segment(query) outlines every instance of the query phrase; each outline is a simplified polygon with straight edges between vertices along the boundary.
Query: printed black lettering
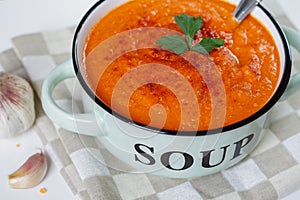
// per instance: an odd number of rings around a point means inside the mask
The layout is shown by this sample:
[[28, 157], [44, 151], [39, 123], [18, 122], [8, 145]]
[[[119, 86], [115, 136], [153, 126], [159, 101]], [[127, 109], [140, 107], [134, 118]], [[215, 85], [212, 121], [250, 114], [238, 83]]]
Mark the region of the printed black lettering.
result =
[[149, 147], [143, 144], [135, 144], [135, 146], [134, 147], [137, 152], [142, 156], [148, 160], [148, 162], [143, 161], [138, 157], [139, 156], [135, 154], [135, 161], [137, 161], [143, 164], [148, 165], [154, 165], [155, 163], [155, 159], [149, 154], [145, 152], [142, 148], [144, 147], [145, 151], [146, 149], [149, 150], [152, 154], [154, 153], [154, 149], [153, 147]]
[[[235, 143], [234, 142], [235, 146], [236, 144], [234, 154], [232, 159], [230, 160], [232, 160], [241, 155], [241, 149], [250, 143], [250, 141], [254, 138], [254, 134], [252, 134], [250, 135]], [[248, 140], [245, 142], [243, 141]], [[244, 143], [246, 144], [243, 144]]]
[[[161, 157], [161, 161], [163, 165], [169, 169], [173, 170], [177, 170], [178, 171], [187, 169], [193, 165], [194, 161], [193, 157], [190, 155], [186, 153], [177, 151], [172, 151], [174, 152], [170, 152], [164, 153]], [[184, 166], [182, 168], [178, 169], [173, 168], [170, 163], [170, 159], [171, 155], [173, 155], [174, 154], [181, 154], [184, 158]]]
[[202, 165], [205, 168], [211, 168], [215, 167], [219, 165], [224, 161], [227, 151], [227, 150], [230, 145], [223, 147], [220, 148], [223, 149], [223, 153], [222, 158], [220, 162], [214, 165], [211, 165], [210, 162], [212, 152], [216, 150], [214, 149], [209, 151], [205, 151], [199, 152], [203, 154]]

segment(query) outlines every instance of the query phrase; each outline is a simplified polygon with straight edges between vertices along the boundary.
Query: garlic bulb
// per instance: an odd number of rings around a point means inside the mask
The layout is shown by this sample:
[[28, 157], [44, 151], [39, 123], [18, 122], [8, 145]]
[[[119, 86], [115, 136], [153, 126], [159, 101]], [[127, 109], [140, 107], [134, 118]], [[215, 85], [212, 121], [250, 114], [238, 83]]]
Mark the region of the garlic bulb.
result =
[[41, 152], [33, 155], [29, 158], [27, 160], [20, 168], [13, 173], [8, 176], [10, 188], [19, 189], [31, 188], [37, 185], [42, 181], [46, 174], [47, 170], [47, 161], [45, 155]]
[[25, 131], [31, 127], [35, 119], [34, 94], [32, 89], [28, 82], [24, 79], [20, 77], [11, 74], [0, 72], [0, 137], [11, 137], [16, 136]]

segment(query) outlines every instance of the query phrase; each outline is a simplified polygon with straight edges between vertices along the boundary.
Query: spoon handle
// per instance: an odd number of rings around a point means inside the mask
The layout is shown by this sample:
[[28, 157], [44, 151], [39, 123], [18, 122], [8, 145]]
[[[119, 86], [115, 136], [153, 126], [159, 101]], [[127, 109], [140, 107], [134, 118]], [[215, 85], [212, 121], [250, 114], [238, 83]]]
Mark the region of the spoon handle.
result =
[[233, 15], [238, 22], [240, 22], [259, 4], [262, 0], [241, 0], [234, 12]]

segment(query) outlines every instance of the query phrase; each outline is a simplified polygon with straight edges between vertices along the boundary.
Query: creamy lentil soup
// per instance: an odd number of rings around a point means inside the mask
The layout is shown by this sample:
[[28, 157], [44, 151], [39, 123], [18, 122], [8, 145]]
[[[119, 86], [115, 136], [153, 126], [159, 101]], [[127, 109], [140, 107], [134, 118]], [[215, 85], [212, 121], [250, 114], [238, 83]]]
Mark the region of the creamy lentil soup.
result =
[[[279, 53], [275, 42], [268, 30], [257, 19], [250, 15], [242, 23], [238, 25], [232, 16], [235, 6], [227, 2], [218, 0], [131, 0], [109, 12], [97, 22], [90, 32], [85, 44], [84, 57], [87, 58], [99, 44], [116, 34], [132, 29], [148, 27], [160, 27], [182, 32], [174, 20], [174, 15], [179, 15], [183, 13], [196, 17], [200, 16], [203, 20], [203, 27], [195, 34], [194, 43], [205, 37], [219, 38], [224, 40], [224, 46], [215, 49], [207, 55], [214, 63], [221, 76], [225, 91], [224, 102], [221, 106], [225, 109], [225, 117], [223, 126], [231, 125], [250, 116], [259, 110], [268, 102], [276, 87], [280, 71], [280, 62]], [[212, 102], [209, 89], [196, 67], [181, 56], [157, 46], [157, 48], [142, 48], [124, 53], [112, 62], [99, 77], [99, 67], [96, 62], [86, 63], [86, 74], [89, 85], [95, 93], [107, 106], [111, 106], [113, 93], [118, 81], [130, 71], [144, 64], [156, 63], [168, 66], [175, 70], [187, 80], [194, 90], [199, 108], [197, 130], [206, 130], [210, 128], [220, 128], [211, 126], [212, 110]], [[118, 113], [139, 123], [169, 130], [175, 130], [188, 131], [196, 128], [182, 125], [182, 111], [180, 103], [173, 91], [163, 85], [155, 83], [148, 83], [137, 88], [131, 96], [129, 104], [121, 104], [113, 109]], [[152, 122], [148, 111], [156, 104], [163, 106], [166, 117], [162, 128], [159, 120]], [[148, 72], [145, 76], [149, 76]]]

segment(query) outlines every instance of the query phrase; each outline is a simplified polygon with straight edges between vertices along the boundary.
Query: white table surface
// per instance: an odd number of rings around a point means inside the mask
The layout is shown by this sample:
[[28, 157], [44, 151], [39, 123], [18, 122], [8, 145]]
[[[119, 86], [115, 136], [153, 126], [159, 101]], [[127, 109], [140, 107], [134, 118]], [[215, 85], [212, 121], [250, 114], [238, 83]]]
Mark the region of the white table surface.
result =
[[[54, 30], [77, 24], [80, 19], [87, 9], [97, 1], [95, 0], [8, 0], [0, 0], [0, 52], [11, 47], [10, 39], [15, 36], [26, 33], [31, 33], [41, 31]], [[74, 199], [68, 187], [65, 183], [63, 179], [56, 170], [54, 164], [50, 163], [48, 174], [43, 182], [35, 188], [24, 190], [11, 190], [8, 185], [7, 175], [22, 164], [26, 158], [36, 152], [38, 148], [42, 148], [42, 144], [31, 129], [25, 134], [17, 138], [9, 139], [0, 139], [0, 200], [16, 200], [20, 199], [25, 200], [35, 199], [44, 200], [72, 200]], [[293, 22], [296, 27], [300, 30], [300, 13], [298, 9], [300, 6], [300, 0], [264, 0], [267, 1], [278, 1], [281, 7], [279, 9], [284, 12]], [[293, 200], [300, 199], [300, 190], [283, 199], [286, 200]], [[47, 193], [43, 195], [39, 193], [39, 189], [43, 187], [47, 188]], [[17, 149], [16, 144], [22, 145]]]

